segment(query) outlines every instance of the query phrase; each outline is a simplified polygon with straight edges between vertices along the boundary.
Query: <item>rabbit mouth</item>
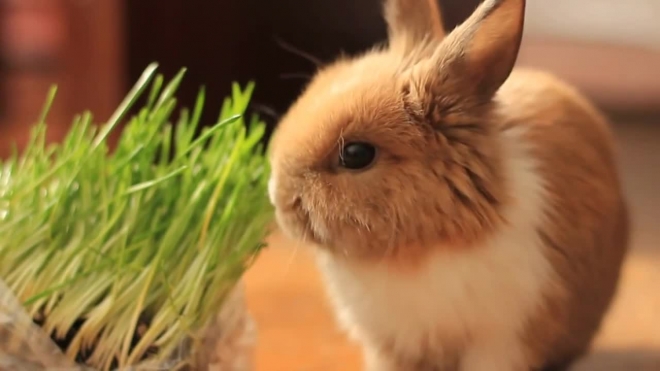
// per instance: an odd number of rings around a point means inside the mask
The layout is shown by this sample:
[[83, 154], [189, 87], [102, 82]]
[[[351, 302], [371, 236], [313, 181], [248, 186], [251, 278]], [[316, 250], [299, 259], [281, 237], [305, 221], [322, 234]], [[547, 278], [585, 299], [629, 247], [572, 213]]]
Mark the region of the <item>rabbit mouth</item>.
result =
[[287, 197], [283, 197], [277, 194], [278, 187], [276, 177], [270, 177], [268, 184], [268, 195], [271, 203], [275, 208], [275, 218], [280, 230], [289, 238], [295, 240], [320, 244], [321, 240], [318, 233], [314, 229], [309, 211], [304, 206], [301, 195], [294, 195]]
[[276, 208], [276, 218], [281, 230], [290, 238], [304, 242], [318, 244], [323, 244], [323, 240], [317, 230], [315, 229], [309, 212], [304, 208], [300, 199], [296, 199], [287, 209]]

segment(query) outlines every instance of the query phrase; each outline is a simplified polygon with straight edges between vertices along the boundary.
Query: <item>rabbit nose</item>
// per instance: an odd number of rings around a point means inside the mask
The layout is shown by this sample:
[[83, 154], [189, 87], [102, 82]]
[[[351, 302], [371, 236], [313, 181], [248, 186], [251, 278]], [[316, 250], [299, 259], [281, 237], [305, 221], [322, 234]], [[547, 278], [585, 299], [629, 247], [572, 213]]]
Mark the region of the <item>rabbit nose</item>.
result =
[[268, 179], [267, 188], [268, 197], [271, 205], [277, 208], [291, 210], [301, 207], [302, 202], [301, 196], [296, 188], [292, 186], [291, 182], [287, 178], [283, 179], [284, 181], [274, 173], [272, 173]]

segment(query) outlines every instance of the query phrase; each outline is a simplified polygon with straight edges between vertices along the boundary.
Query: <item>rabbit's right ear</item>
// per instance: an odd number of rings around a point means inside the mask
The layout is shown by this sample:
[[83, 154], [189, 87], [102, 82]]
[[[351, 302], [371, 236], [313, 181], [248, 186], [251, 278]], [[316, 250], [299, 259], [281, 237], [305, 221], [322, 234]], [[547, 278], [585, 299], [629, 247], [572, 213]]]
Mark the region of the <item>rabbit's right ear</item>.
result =
[[430, 42], [439, 41], [444, 37], [445, 33], [443, 25], [442, 18], [438, 4], [439, 0], [385, 0], [384, 9], [384, 14], [388, 27], [390, 49], [407, 55], [412, 50]]

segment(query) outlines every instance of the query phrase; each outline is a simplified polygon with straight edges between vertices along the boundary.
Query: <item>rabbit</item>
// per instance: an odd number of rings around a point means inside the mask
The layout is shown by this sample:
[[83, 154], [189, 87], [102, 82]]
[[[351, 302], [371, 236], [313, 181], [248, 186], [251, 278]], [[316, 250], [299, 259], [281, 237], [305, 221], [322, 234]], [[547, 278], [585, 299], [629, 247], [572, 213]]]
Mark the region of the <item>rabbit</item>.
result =
[[270, 169], [268, 191], [278, 226], [287, 238], [308, 244], [313, 251], [340, 328], [363, 348], [365, 370], [376, 371], [496, 371], [565, 370], [589, 352], [618, 290], [621, 272], [628, 250], [630, 217], [618, 168], [616, 140], [607, 117], [575, 87], [545, 71], [516, 66], [524, 26], [525, 0], [484, 0], [464, 22], [446, 34], [437, 0], [384, 0], [383, 13], [388, 26], [388, 41], [356, 56], [343, 56], [320, 68], [276, 125], [268, 150]]

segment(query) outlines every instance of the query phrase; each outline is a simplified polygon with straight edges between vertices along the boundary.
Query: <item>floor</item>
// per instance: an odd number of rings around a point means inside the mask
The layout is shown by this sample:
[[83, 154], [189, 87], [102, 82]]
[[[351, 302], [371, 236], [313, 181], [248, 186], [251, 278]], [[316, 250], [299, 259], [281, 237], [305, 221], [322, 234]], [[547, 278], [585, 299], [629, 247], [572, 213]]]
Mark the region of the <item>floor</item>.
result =
[[[628, 121], [615, 126], [621, 142], [623, 172], [633, 211], [635, 227], [633, 238], [633, 250], [624, 269], [622, 288], [596, 344], [594, 352], [577, 366], [576, 371], [635, 371], [660, 370], [660, 248], [657, 243], [660, 233], [655, 227], [660, 215], [660, 192], [655, 191], [660, 179], [660, 119], [653, 122]], [[247, 275], [248, 303], [259, 329], [259, 340], [256, 357], [256, 371], [356, 371], [361, 369], [361, 356], [357, 347], [349, 342], [336, 327], [314, 264], [307, 248], [287, 240], [276, 234], [270, 238], [270, 245]]]

